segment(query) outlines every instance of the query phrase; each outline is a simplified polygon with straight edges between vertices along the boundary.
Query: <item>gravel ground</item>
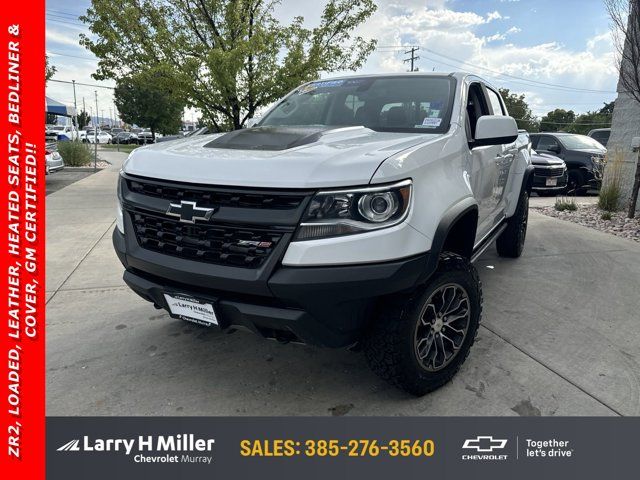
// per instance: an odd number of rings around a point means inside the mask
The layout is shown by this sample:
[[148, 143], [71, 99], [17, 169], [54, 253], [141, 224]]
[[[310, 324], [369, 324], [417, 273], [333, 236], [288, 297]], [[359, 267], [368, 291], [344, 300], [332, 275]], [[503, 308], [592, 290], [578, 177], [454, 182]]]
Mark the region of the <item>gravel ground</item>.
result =
[[615, 212], [611, 214], [611, 220], [604, 220], [601, 218], [603, 213], [596, 205], [577, 204], [577, 211], [557, 211], [553, 206], [533, 207], [533, 209], [543, 214], [556, 218], [572, 222], [618, 236], [640, 242], [640, 219], [637, 214], [635, 219], [630, 219], [626, 217], [626, 212]]

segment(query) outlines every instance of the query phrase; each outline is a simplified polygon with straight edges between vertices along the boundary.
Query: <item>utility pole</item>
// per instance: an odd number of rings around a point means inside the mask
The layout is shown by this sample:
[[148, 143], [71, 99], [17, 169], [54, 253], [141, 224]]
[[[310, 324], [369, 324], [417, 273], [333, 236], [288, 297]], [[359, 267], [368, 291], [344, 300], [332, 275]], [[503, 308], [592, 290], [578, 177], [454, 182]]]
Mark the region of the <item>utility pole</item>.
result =
[[[98, 143], [97, 134], [98, 127], [97, 126], [97, 121], [94, 130], [94, 171], [97, 171], [97, 147]], [[99, 111], [98, 106], [97, 94], [97, 90], [94, 90], [96, 109], [96, 115], [97, 117]]]
[[[83, 107], [83, 111], [85, 115], [86, 115], [86, 109], [85, 98], [83, 95], [82, 99]], [[84, 117], [86, 120], [86, 116]], [[87, 126], [86, 124], [85, 127]]]
[[417, 66], [415, 69], [414, 67], [415, 61], [419, 59], [420, 57], [415, 55], [415, 52], [420, 48], [416, 46], [412, 46], [409, 51], [405, 51], [405, 55], [410, 54], [410, 58], [404, 59], [403, 62], [405, 63], [410, 62], [410, 72], [418, 71]]
[[[74, 125], [77, 130], [78, 125], [77, 116], [77, 104], [76, 95], [75, 80], [72, 80], [74, 99], [74, 118], [73, 118], [75, 125]], [[77, 132], [77, 134], [76, 139], [79, 140], [79, 132]]]

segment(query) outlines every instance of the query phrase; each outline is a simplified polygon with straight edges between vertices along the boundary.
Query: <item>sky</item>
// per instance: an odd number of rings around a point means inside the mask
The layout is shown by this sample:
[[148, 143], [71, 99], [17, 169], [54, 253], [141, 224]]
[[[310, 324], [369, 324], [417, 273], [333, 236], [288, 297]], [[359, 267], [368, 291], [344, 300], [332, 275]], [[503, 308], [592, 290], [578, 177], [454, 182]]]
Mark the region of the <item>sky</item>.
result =
[[[604, 103], [615, 99], [617, 78], [615, 59], [608, 18], [602, 0], [376, 0], [378, 8], [373, 17], [358, 29], [357, 34], [378, 40], [378, 47], [359, 73], [403, 72], [408, 70], [404, 46], [415, 45], [419, 47], [416, 65], [420, 71], [468, 71], [482, 76], [496, 86], [507, 88], [516, 93], [524, 93], [535, 115], [540, 116], [556, 108], [570, 109], [579, 113], [600, 108]], [[78, 35], [89, 30], [77, 19], [90, 4], [90, 0], [48, 0], [46, 8], [47, 18], [47, 35], [46, 48], [51, 62], [58, 69], [53, 79], [113, 87], [114, 82], [97, 82], [91, 78], [98, 60], [78, 42]], [[296, 16], [304, 16], [307, 27], [317, 25], [325, 1], [283, 0], [274, 13], [284, 24]], [[84, 100], [87, 111], [96, 111], [94, 91], [97, 91], [98, 109], [103, 117], [113, 117], [115, 109], [111, 89], [76, 85], [76, 100], [80, 111]], [[49, 81], [46, 95], [73, 106], [73, 85]], [[197, 112], [189, 111], [185, 114], [186, 121], [197, 117]]]

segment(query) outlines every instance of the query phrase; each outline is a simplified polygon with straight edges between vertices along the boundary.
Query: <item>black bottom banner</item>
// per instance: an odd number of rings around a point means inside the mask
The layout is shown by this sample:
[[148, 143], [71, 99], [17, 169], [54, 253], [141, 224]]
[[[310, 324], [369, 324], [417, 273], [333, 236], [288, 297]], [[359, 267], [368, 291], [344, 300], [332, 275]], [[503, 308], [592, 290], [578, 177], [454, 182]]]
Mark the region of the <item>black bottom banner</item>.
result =
[[47, 422], [47, 479], [127, 479], [131, 478], [176, 479], [220, 478], [337, 479], [349, 478], [388, 479], [400, 475], [404, 478], [426, 479], [432, 476], [439, 479], [485, 478], [498, 479], [535, 479], [578, 478], [582, 479], [621, 478], [640, 478], [638, 470], [638, 436], [640, 432], [640, 418], [462, 417], [269, 417], [180, 417], [147, 418], [133, 417], [48, 417]]

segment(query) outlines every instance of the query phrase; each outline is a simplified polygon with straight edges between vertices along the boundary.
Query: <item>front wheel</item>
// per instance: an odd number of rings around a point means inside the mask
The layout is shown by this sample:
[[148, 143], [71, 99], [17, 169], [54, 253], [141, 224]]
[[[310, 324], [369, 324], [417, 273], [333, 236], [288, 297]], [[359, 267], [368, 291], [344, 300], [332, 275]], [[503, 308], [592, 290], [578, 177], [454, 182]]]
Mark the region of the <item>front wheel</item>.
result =
[[476, 270], [467, 259], [452, 253], [446, 252], [440, 255], [438, 268], [426, 285], [409, 297], [399, 297], [385, 304], [363, 341], [364, 351], [369, 365], [375, 373], [393, 385], [413, 395], [420, 396], [439, 388], [451, 380], [464, 362], [476, 337], [482, 311], [482, 295], [481, 284]]
[[512, 217], [508, 219], [506, 228], [498, 238], [496, 244], [498, 255], [504, 257], [516, 258], [520, 256], [523, 250], [525, 242], [528, 222], [529, 202], [529, 195], [524, 187], [521, 191], [516, 210]]
[[572, 195], [584, 195], [586, 192], [584, 176], [583, 172], [578, 169], [571, 169], [568, 173], [568, 179], [567, 184], [566, 193]]

